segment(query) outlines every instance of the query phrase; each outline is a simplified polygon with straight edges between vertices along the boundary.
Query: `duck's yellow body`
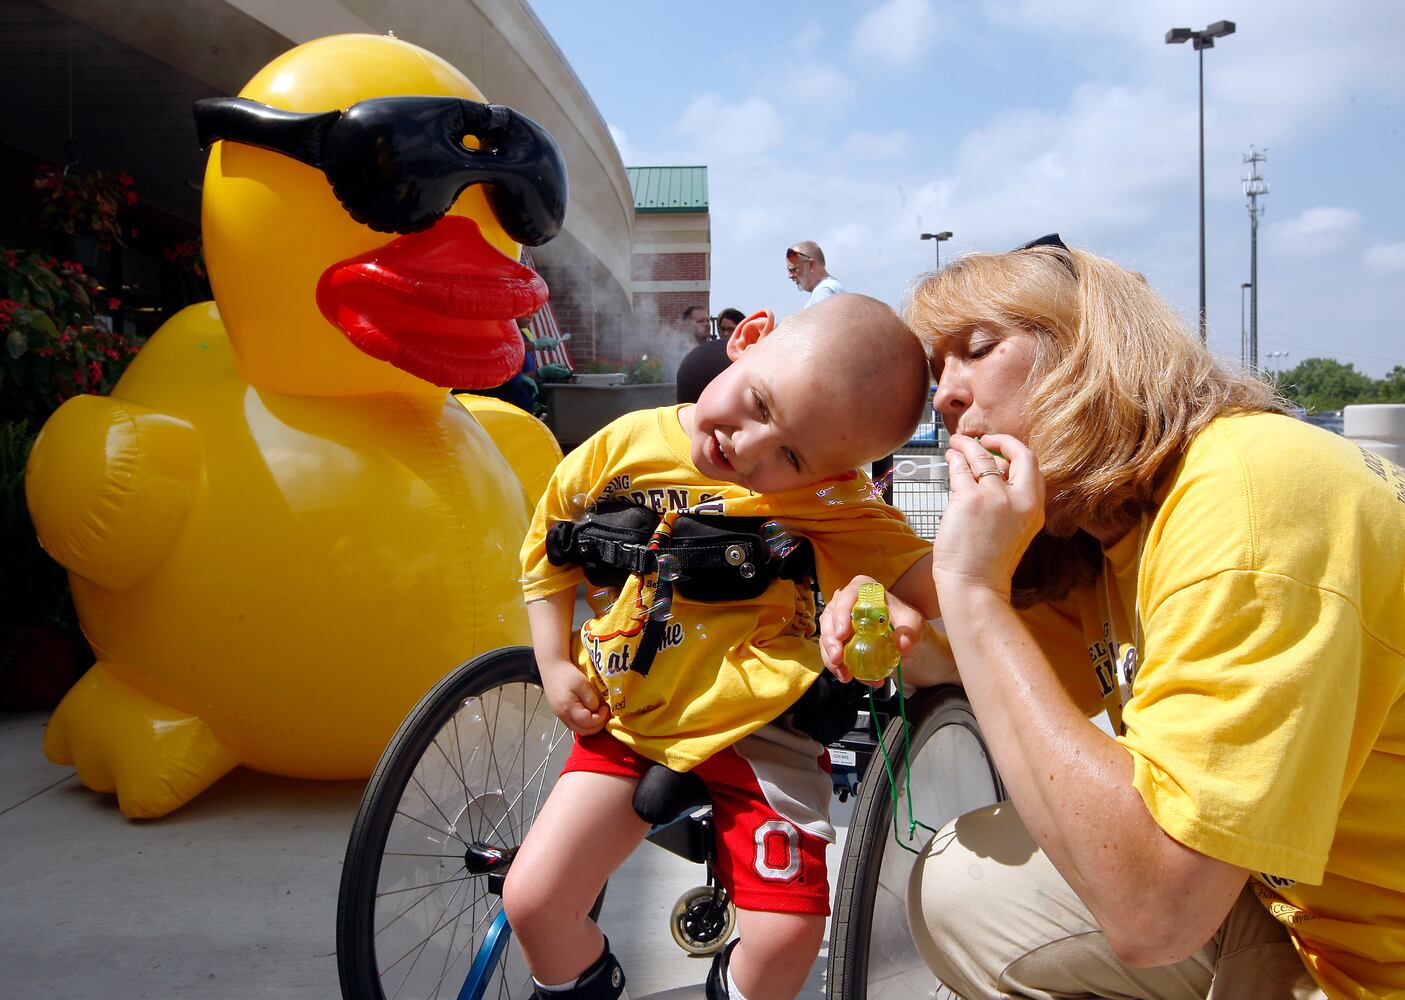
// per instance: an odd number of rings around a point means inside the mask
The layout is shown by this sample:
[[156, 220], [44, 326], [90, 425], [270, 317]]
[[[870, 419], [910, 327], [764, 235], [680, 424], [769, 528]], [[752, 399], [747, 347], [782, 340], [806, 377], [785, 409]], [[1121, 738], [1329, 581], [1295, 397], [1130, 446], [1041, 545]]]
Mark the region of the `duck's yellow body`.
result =
[[[56, 710], [44, 738], [49, 759], [75, 765], [85, 785], [115, 793], [128, 816], [160, 816], [183, 804], [237, 764], [300, 778], [353, 778], [368, 775], [398, 723], [434, 681], [470, 655], [528, 639], [517, 554], [531, 514], [521, 484], [485, 429], [442, 388], [361, 353], [319, 313], [313, 293], [323, 269], [390, 238], [351, 221], [315, 170], [263, 150], [220, 143], [212, 154], [204, 191], [205, 248], [217, 301], [188, 307], [159, 329], [108, 398], [79, 397], [59, 408], [36, 442], [26, 485], [43, 545], [69, 570], [75, 602], [98, 661]], [[346, 36], [309, 43], [277, 60], [252, 80], [243, 95], [292, 110], [320, 110], [387, 93], [445, 93], [482, 100], [468, 80], [427, 52], [389, 38]], [[490, 241], [515, 254], [475, 187], [452, 210], [473, 217]]]

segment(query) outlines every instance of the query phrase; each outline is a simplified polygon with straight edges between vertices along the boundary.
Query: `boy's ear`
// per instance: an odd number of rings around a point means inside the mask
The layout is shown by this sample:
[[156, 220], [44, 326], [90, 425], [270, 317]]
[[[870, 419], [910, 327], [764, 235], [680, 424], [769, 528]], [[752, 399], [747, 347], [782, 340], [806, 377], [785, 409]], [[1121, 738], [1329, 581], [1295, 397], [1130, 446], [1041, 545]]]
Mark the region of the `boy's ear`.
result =
[[776, 317], [770, 309], [762, 309], [749, 316], [738, 325], [729, 337], [726, 346], [726, 352], [730, 360], [734, 362], [739, 359], [743, 351], [771, 333], [776, 328]]

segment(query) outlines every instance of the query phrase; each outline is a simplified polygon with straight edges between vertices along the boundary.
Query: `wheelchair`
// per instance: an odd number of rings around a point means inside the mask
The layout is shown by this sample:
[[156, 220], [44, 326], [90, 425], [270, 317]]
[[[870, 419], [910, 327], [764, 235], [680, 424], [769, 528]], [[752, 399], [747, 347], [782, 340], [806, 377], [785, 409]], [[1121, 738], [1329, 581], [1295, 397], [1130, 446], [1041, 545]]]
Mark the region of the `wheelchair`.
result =
[[[451, 997], [461, 1000], [522, 1000], [532, 993], [532, 981], [501, 907], [500, 893], [513, 857], [549, 793], [572, 746], [572, 733], [551, 713], [530, 647], [509, 647], [484, 654], [456, 668], [427, 693], [396, 731], [366, 788], [349, 839], [339, 894], [336, 933], [339, 975], [344, 1000]], [[835, 791], [842, 801], [855, 792], [854, 813], [837, 878], [828, 952], [827, 993], [843, 1000], [921, 1000], [941, 990], [912, 946], [906, 923], [906, 881], [927, 834], [912, 831], [903, 818], [910, 813], [932, 828], [1004, 796], [972, 714], [958, 688], [921, 690], [907, 701], [905, 722], [891, 697], [874, 701], [876, 710], [831, 747]], [[719, 950], [731, 936], [736, 914], [712, 872], [713, 844], [708, 803], [681, 802], [677, 818], [655, 824], [647, 839], [706, 868], [705, 883], [683, 894], [669, 914], [673, 940], [689, 954], [705, 955]], [[604, 889], [590, 915], [599, 916]], [[896, 814], [890, 787], [898, 787]]]

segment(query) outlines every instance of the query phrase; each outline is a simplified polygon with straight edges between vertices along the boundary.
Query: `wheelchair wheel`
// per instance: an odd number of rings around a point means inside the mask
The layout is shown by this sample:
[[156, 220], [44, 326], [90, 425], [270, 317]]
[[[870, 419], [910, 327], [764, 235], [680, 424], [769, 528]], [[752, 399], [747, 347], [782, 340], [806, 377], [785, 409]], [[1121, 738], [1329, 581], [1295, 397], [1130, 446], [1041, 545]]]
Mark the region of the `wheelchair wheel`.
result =
[[731, 937], [736, 923], [735, 905], [724, 894], [719, 907], [717, 890], [710, 886], [699, 886], [685, 892], [676, 902], [670, 916], [670, 930], [675, 941], [684, 951], [695, 956], [706, 956], [719, 952]]
[[348, 845], [338, 901], [337, 954], [343, 997], [349, 1000], [458, 996], [471, 973], [478, 985], [474, 998], [517, 1000], [531, 993], [530, 975], [501, 914], [501, 877], [555, 782], [571, 746], [571, 734], [549, 709], [531, 649], [513, 646], [487, 653], [458, 667], [425, 695], [396, 732], [366, 787]]
[[[938, 984], [914, 947], [908, 927], [906, 896], [908, 881], [917, 856], [895, 842], [893, 802], [882, 756], [876, 753], [862, 779], [843, 855], [829, 941], [827, 979], [829, 996], [835, 1000], [922, 1000], [953, 995]], [[1004, 790], [965, 697], [958, 687], [942, 687], [919, 691], [906, 705], [910, 731], [911, 774], [903, 774], [902, 720], [894, 718], [885, 731], [884, 743], [897, 777], [899, 826], [906, 835], [908, 782], [910, 776], [913, 817], [937, 829], [958, 815], [1004, 799]], [[909, 846], [920, 851], [931, 835], [920, 828]]]

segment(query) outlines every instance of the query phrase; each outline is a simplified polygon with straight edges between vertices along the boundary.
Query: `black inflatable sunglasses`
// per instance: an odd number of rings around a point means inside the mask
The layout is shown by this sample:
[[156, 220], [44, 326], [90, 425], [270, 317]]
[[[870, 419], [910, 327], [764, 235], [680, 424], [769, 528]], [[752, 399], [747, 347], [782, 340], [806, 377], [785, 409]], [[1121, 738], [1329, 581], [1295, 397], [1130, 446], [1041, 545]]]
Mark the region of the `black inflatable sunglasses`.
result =
[[[536, 247], [559, 234], [566, 211], [567, 183], [564, 160], [554, 138], [535, 121], [506, 107], [450, 97], [396, 96], [363, 100], [344, 110], [297, 114], [238, 97], [196, 100], [193, 110], [201, 148], [224, 139], [271, 150], [321, 170], [351, 217], [377, 231], [404, 234], [424, 230], [446, 214], [460, 194], [472, 184], [488, 184], [487, 197], [505, 231], [517, 242]], [[474, 136], [481, 145], [476, 151], [462, 145], [465, 137]]]

